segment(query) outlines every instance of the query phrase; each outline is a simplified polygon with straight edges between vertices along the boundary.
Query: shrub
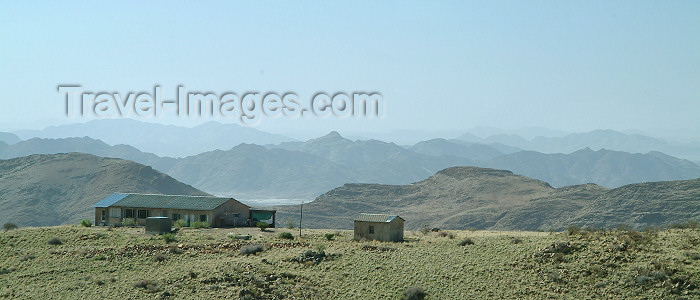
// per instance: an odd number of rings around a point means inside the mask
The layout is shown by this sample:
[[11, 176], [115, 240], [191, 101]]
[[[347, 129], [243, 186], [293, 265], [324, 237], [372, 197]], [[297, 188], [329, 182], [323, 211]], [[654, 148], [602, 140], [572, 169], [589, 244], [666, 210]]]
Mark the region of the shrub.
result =
[[284, 239], [294, 239], [294, 236], [289, 232], [283, 232], [279, 234], [278, 237]]
[[291, 262], [304, 263], [309, 263], [318, 264], [325, 260], [334, 259], [340, 255], [333, 254], [329, 255], [324, 252], [315, 252], [311, 250], [307, 250], [298, 257], [294, 257], [290, 259]]
[[431, 232], [430, 228], [429, 228], [426, 226], [425, 226], [419, 230], [419, 232], [425, 235], [426, 235]]
[[122, 220], [121, 224], [124, 226], [132, 227], [137, 225], [135, 224], [137, 224], [135, 219], [131, 218], [126, 218]]
[[297, 225], [296, 226], [296, 221], [294, 219], [288, 218], [285, 222], [287, 228], [290, 229], [295, 229]]
[[188, 222], [186, 220], [182, 219], [179, 219], [174, 222], [174, 226], [177, 228], [187, 227], [188, 226]]
[[92, 226], [92, 222], [91, 221], [87, 219], [83, 219], [82, 221], [81, 219], [80, 225], [84, 227], [90, 227]]
[[424, 299], [427, 295], [423, 288], [419, 287], [410, 287], [404, 291], [402, 295], [402, 299], [407, 300], [420, 300]]
[[175, 234], [170, 233], [166, 233], [161, 236], [165, 243], [171, 243], [177, 241], [175, 235]]
[[257, 222], [256, 225], [256, 227], [260, 228], [261, 231], [265, 231], [270, 225], [270, 224], [263, 222]]
[[460, 246], [473, 245], [474, 243], [472, 239], [470, 238], [466, 238], [459, 243]]
[[330, 241], [331, 240], [333, 240], [335, 235], [332, 233], [326, 233], [324, 236], [326, 239]]
[[684, 223], [679, 223], [668, 225], [669, 229], [697, 229], [699, 224], [698, 221], [694, 220], [690, 220]]
[[148, 293], [154, 293], [159, 291], [162, 290], [157, 284], [151, 280], [142, 280], [135, 282], [132, 287], [139, 288], [143, 288]]
[[191, 228], [197, 228], [195, 229], [202, 228], [210, 228], [210, 224], [208, 222], [202, 221], [203, 222], [195, 221], [197, 222], [192, 222], [190, 225]]
[[696, 252], [685, 252], [684, 255], [689, 258], [693, 260], [700, 260], [700, 253]]
[[255, 254], [263, 251], [263, 246], [258, 244], [253, 244], [244, 246], [240, 249], [240, 253], [244, 255], [246, 255]]
[[13, 223], [8, 222], [3, 225], [3, 229], [6, 231], [12, 230], [18, 228], [18, 226], [17, 225]]
[[438, 235], [441, 237], [445, 237], [449, 234], [448, 233], [444, 231], [440, 231], [439, 233], [438, 231]]
[[569, 225], [567, 229], [567, 233], [570, 235], [574, 235], [582, 233], [581, 232], [581, 228], [578, 226], [574, 224], [570, 225]]
[[159, 262], [161, 262], [167, 260], [167, 256], [164, 254], [160, 253], [154, 256], [154, 261]]
[[518, 237], [514, 237], [511, 241], [511, 243], [516, 244], [520, 244], [522, 243], [522, 239]]
[[453, 239], [457, 236], [453, 233], [450, 233], [447, 235], [449, 239]]
[[21, 261], [25, 261], [35, 259], [36, 257], [32, 255], [25, 255], [19, 260]]
[[317, 246], [316, 244], [316, 249], [318, 253], [325, 253], [326, 246], [323, 244], [318, 244]]
[[100, 254], [92, 258], [95, 260], [100, 261], [106, 260], [106, 256], [102, 254]]
[[59, 239], [55, 237], [51, 239], [48, 242], [49, 245], [61, 245], [62, 243], [63, 242]]

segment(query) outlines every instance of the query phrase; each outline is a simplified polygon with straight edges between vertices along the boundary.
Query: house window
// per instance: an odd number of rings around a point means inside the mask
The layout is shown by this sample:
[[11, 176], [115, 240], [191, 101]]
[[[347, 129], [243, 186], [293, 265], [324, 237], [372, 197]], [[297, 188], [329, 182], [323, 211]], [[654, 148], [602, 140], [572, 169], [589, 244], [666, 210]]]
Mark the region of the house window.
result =
[[103, 221], [103, 223], [106, 219], [106, 210], [102, 210], [101, 213], [101, 221]]
[[109, 212], [110, 218], [121, 218], [121, 209], [119, 208], [110, 208], [110, 214]]
[[179, 220], [181, 219], [181, 215], [178, 213], [173, 213], [172, 216], [172, 220], [177, 221], [175, 220]]
[[134, 210], [132, 209], [125, 209], [124, 217], [127, 218], [134, 218]]
[[369, 234], [373, 234], [375, 233], [375, 229], [374, 226], [369, 226]]
[[208, 216], [209, 215], [203, 214], [199, 216], [199, 221], [202, 222], [207, 222]]
[[148, 210], [138, 210], [138, 217], [139, 219], [143, 219], [147, 218], [150, 215]]

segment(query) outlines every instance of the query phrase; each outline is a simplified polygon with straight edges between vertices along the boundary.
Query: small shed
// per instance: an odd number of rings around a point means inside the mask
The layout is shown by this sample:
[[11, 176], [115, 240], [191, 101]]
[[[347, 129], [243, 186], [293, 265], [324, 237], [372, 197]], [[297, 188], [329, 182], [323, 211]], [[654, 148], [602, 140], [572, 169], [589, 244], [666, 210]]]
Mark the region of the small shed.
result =
[[173, 223], [169, 217], [147, 217], [145, 223], [145, 230], [146, 234], [161, 234], [171, 232]]
[[375, 214], [361, 213], [354, 220], [354, 238], [357, 240], [363, 239], [393, 242], [399, 242], [403, 241], [404, 231], [404, 224], [405, 220], [397, 215], [379, 214]]

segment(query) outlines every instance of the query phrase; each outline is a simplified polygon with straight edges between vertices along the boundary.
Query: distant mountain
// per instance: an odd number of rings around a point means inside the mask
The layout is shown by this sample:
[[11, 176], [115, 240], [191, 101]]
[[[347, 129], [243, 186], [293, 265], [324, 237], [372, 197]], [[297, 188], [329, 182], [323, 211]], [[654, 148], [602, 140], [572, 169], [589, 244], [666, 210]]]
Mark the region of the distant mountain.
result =
[[345, 166], [357, 174], [359, 182], [367, 182], [393, 184], [403, 184], [421, 180], [443, 168], [459, 165], [473, 165], [474, 161], [465, 157], [445, 156], [435, 156], [418, 153], [394, 144], [376, 140], [354, 141], [344, 138], [334, 131], [324, 136], [304, 142], [281, 143], [280, 145], [268, 146], [270, 148], [279, 148], [316, 155]]
[[180, 159], [167, 173], [182, 181], [214, 194], [225, 196], [235, 196], [241, 198], [302, 198], [311, 199], [323, 192], [347, 182], [357, 182], [357, 176], [350, 169], [321, 157], [306, 153], [281, 149], [267, 149], [259, 145], [242, 144], [226, 151], [212, 151]]
[[18, 136], [12, 133], [4, 132], [0, 132], [0, 142], [10, 145], [20, 142], [21, 140]]
[[153, 153], [160, 156], [183, 157], [217, 149], [222, 150], [227, 150], [241, 143], [267, 144], [293, 141], [293, 139], [280, 135], [272, 134], [252, 128], [242, 126], [235, 124], [223, 124], [216, 122], [210, 122], [191, 128], [142, 122], [131, 119], [105, 119], [90, 121], [86, 123], [65, 125], [48, 127], [40, 131], [32, 130], [15, 131], [17, 135], [24, 139], [37, 137], [46, 138], [89, 137], [99, 139], [110, 145], [125, 144], [133, 146], [142, 151]]
[[177, 159], [165, 157], [160, 157], [151, 153], [145, 153], [135, 148], [128, 145], [119, 145], [111, 146], [101, 141], [87, 137], [80, 138], [48, 139], [34, 138], [5, 147], [0, 146], [0, 159], [7, 159], [37, 154], [53, 154], [75, 152], [85, 153], [103, 157], [108, 157], [119, 158], [129, 160], [150, 166], [162, 172], [167, 172], [175, 163]]
[[111, 145], [88, 137], [57, 139], [31, 139], [8, 146], [0, 141], [0, 159], [14, 158], [33, 154], [49, 154], [79, 152], [105, 157], [121, 158], [150, 166], [181, 181], [213, 194], [253, 199], [275, 198], [298, 199], [311, 199], [331, 189], [346, 183], [406, 184], [419, 181], [442, 169], [453, 166], [477, 166], [511, 170], [517, 173], [550, 182], [555, 186], [594, 183], [607, 187], [618, 187], [625, 184], [649, 181], [689, 179], [700, 177], [700, 166], [656, 152], [637, 154], [606, 150], [594, 151], [587, 149], [568, 154], [544, 154], [532, 151], [518, 152], [504, 155], [496, 148], [496, 144], [484, 145], [455, 140], [433, 139], [405, 148], [394, 144], [374, 140], [364, 141], [352, 141], [341, 136], [335, 131], [324, 136], [304, 142], [288, 142], [263, 147], [249, 144], [240, 145], [227, 150], [210, 151], [184, 158], [161, 157], [141, 151], [128, 145]]
[[147, 166], [120, 159], [105, 158], [79, 153], [67, 153], [69, 154], [35, 155], [0, 161], [0, 223], [11, 222], [21, 226], [47, 226], [68, 223], [76, 223], [85, 218], [93, 220], [94, 216], [93, 204], [111, 193], [120, 192], [198, 195], [207, 194], [174, 179]]
[[[454, 167], [443, 170], [423, 181], [407, 185], [347, 184], [321, 195], [313, 202], [304, 205], [304, 226], [312, 228], [351, 228], [353, 216], [360, 212], [398, 214], [407, 220], [406, 229], [417, 229], [425, 226], [449, 229], [469, 229], [541, 230], [562, 229], [570, 224], [611, 228], [621, 223], [639, 227], [651, 225], [666, 225], [700, 217], [700, 179], [681, 181], [635, 184], [611, 190], [592, 184], [553, 188], [545, 182], [514, 174], [510, 171], [469, 167]], [[278, 220], [298, 216], [298, 206], [279, 207]]]
[[504, 153], [491, 146], [482, 144], [463, 144], [442, 139], [432, 139], [427, 141], [419, 142], [408, 149], [418, 153], [434, 156], [452, 156], [465, 158], [477, 161], [482, 161], [491, 159], [503, 155]]
[[635, 153], [645, 153], [653, 151], [661, 152], [678, 157], [695, 161], [700, 160], [700, 141], [692, 142], [677, 142], [636, 134], [629, 134], [611, 130], [595, 130], [590, 132], [580, 133], [574, 133], [563, 136], [538, 137], [527, 139], [515, 134], [499, 134], [481, 138], [468, 133], [458, 137], [458, 139], [474, 143], [499, 143], [523, 149], [545, 153], [570, 153], [584, 148], [605, 149]]
[[472, 128], [466, 130], [466, 134], [476, 137], [482, 137], [484, 138], [492, 136], [505, 135], [516, 135], [524, 138], [530, 140], [536, 137], [560, 137], [569, 134], [569, 132], [541, 127], [530, 127], [515, 129], [503, 129], [492, 127], [481, 126]]
[[607, 187], [618, 187], [626, 184], [655, 181], [692, 179], [700, 177], [700, 167], [692, 162], [680, 159], [657, 152], [650, 152], [646, 154], [633, 154], [625, 152], [607, 150], [603, 149], [596, 151], [587, 148], [568, 154], [545, 154], [533, 151], [526, 151], [500, 156], [477, 165], [493, 168], [510, 170], [516, 173], [546, 181], [557, 187], [577, 184], [594, 183]]

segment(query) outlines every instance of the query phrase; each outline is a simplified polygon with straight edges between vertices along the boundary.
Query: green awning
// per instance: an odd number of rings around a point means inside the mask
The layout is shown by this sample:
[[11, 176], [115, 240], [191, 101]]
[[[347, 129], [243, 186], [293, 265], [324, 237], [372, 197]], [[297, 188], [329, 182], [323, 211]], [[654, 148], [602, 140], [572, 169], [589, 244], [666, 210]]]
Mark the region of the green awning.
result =
[[251, 211], [251, 216], [253, 219], [262, 220], [268, 220], [273, 216], [275, 212], [273, 211]]

